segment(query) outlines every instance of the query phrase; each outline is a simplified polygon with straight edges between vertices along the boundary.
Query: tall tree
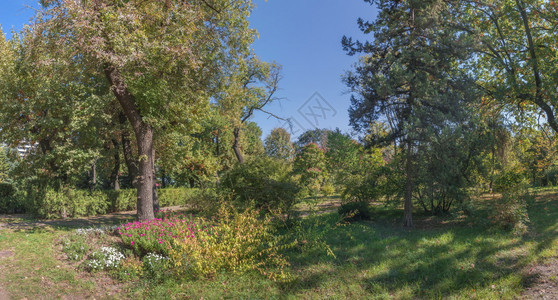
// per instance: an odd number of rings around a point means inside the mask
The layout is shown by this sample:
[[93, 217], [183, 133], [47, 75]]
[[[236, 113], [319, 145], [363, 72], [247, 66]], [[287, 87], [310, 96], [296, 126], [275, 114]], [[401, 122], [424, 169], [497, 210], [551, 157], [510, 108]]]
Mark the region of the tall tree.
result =
[[290, 135], [285, 129], [281, 128], [274, 128], [271, 132], [265, 139], [265, 150], [267, 155], [274, 158], [278, 159], [287, 160], [287, 161], [292, 159], [294, 155], [294, 147], [290, 139]]
[[354, 71], [347, 74], [345, 81], [353, 91], [352, 104], [349, 113], [352, 126], [359, 131], [365, 131], [374, 121], [387, 119], [393, 126], [390, 135], [385, 138], [390, 141], [398, 140], [405, 152], [404, 226], [412, 228], [413, 194], [415, 190], [415, 178], [417, 171], [415, 161], [418, 147], [427, 136], [438, 132], [444, 127], [457, 123], [462, 115], [459, 109], [463, 107], [469, 94], [464, 93], [470, 86], [471, 80], [455, 68], [469, 57], [469, 35], [459, 27], [454, 15], [459, 6], [457, 1], [443, 1], [439, 0], [413, 1], [380, 0], [368, 2], [377, 4], [379, 12], [377, 18], [373, 23], [359, 19], [358, 24], [363, 33], [374, 33], [374, 41], [364, 43], [344, 37], [341, 43], [349, 55], [364, 53]]
[[104, 75], [133, 130], [137, 146], [136, 160], [138, 164], [137, 210], [140, 221], [154, 219], [153, 207], [154, 163], [154, 139], [162, 132], [181, 129], [185, 130], [200, 117], [209, 105], [211, 89], [219, 75], [219, 66], [230, 60], [245, 56], [256, 32], [248, 27], [248, 17], [253, 5], [250, 0], [182, 1], [177, 0], [159, 1], [132, 0], [128, 1], [97, 0], [93, 1], [42, 0], [45, 10], [38, 14], [35, 27], [35, 38], [51, 40], [53, 44], [69, 44], [77, 51], [70, 56], [61, 52], [63, 62], [67, 64], [79, 63]]
[[275, 95], [278, 90], [278, 85], [281, 78], [280, 73], [281, 67], [275, 64], [266, 63], [251, 55], [250, 57], [242, 58], [235, 62], [227, 71], [228, 75], [222, 81], [222, 92], [219, 93], [218, 102], [221, 113], [229, 118], [230, 122], [233, 126], [233, 137], [232, 148], [239, 163], [244, 163], [245, 159], [243, 153], [241, 143], [241, 133], [246, 124], [256, 111], [262, 112], [274, 117], [281, 119], [275, 115], [265, 110], [264, 107], [278, 99]]
[[297, 152], [299, 151], [305, 146], [310, 143], [314, 143], [318, 145], [324, 149], [327, 147], [328, 141], [328, 137], [331, 130], [327, 129], [321, 129], [317, 128], [315, 129], [307, 130], [299, 136], [295, 144]]
[[477, 55], [473, 60], [473, 68], [480, 74], [479, 83], [490, 96], [521, 114], [523, 111], [530, 110], [544, 114], [549, 125], [554, 131], [558, 132], [558, 123], [556, 119], [558, 100], [556, 61], [558, 57], [558, 35], [555, 34], [558, 23], [558, 11], [556, 3], [552, 1], [528, 0], [499, 1], [475, 0], [462, 2], [467, 14], [463, 17], [464, 23], [470, 24], [469, 30], [475, 34], [480, 43], [477, 48]]
[[[99, 75], [89, 73], [79, 66], [64, 64], [51, 50], [53, 46], [46, 40], [36, 39], [29, 27], [20, 34], [14, 34], [10, 42], [0, 38], [1, 57], [0, 86], [0, 122], [3, 128], [0, 132], [0, 139], [14, 148], [23, 144], [37, 145], [19, 166], [20, 173], [27, 177], [35, 176], [43, 187], [47, 185], [56, 188], [68, 184], [87, 171], [98, 156], [102, 144], [99, 133], [103, 131], [103, 121], [107, 116], [103, 108], [109, 103], [107, 85], [98, 84]], [[59, 52], [69, 52], [74, 50], [63, 44], [57, 46]]]

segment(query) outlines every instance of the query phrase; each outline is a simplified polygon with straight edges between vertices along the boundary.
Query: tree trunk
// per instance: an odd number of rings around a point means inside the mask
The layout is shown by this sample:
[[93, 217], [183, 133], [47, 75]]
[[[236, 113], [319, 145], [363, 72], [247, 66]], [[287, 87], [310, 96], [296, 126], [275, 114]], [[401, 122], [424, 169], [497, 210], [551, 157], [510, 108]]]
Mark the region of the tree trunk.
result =
[[114, 147], [114, 166], [111, 173], [110, 178], [110, 186], [115, 190], [120, 190], [119, 176], [120, 170], [120, 157], [119, 150], [120, 146], [118, 140], [114, 138], [112, 138], [112, 142]]
[[153, 147], [152, 156], [152, 164], [153, 184], [152, 188], [153, 196], [153, 208], [154, 212], [158, 212], [160, 210], [160, 206], [159, 201], [157, 190], [156, 176], [155, 163], [155, 150]]
[[122, 140], [123, 155], [126, 165], [128, 169], [128, 177], [130, 178], [132, 186], [137, 189], [138, 185], [138, 179], [137, 181], [138, 171], [138, 165], [137, 161], [134, 157], [132, 147], [129, 138], [129, 132], [123, 131], [121, 136]]
[[153, 189], [154, 185], [153, 168], [153, 155], [154, 151], [153, 146], [153, 129], [148, 124], [142, 124], [140, 128], [136, 134], [136, 138], [138, 146], [138, 162], [139, 166], [137, 196], [137, 209], [138, 219], [141, 221], [146, 221], [154, 219], [153, 202]]
[[91, 166], [90, 174], [91, 178], [90, 179], [90, 183], [89, 187], [91, 193], [92, 192], [96, 189], [97, 179], [96, 165], [96, 161], [94, 161]]
[[410, 227], [410, 228], [414, 227], [412, 215], [413, 205], [412, 200], [412, 196], [414, 185], [414, 176], [413, 157], [411, 141], [407, 142], [406, 168], [405, 166], [406, 174], [405, 192], [404, 201], [404, 215], [403, 226], [406, 227]]
[[119, 71], [109, 63], [104, 66], [104, 73], [111, 86], [111, 89], [121, 106], [123, 112], [133, 129], [136, 138], [138, 150], [137, 197], [137, 216], [140, 221], [146, 221], [154, 219], [153, 204], [153, 170], [154, 160], [153, 136], [154, 132], [152, 127], [144, 121], [137, 106], [135, 97], [131, 93]]
[[233, 132], [234, 140], [232, 148], [240, 164], [243, 164], [245, 161], [241, 151], [240, 150], [239, 146], [240, 134], [240, 129], [239, 127], [235, 127]]

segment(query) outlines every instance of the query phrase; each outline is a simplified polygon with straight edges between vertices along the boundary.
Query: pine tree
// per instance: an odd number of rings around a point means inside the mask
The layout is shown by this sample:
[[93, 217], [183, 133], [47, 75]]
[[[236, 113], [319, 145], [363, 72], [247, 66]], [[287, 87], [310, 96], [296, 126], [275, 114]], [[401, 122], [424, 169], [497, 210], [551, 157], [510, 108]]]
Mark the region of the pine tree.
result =
[[363, 132], [376, 120], [386, 121], [392, 126], [389, 136], [375, 142], [396, 142], [404, 151], [406, 159], [405, 170], [404, 206], [405, 210], [404, 226], [413, 227], [412, 214], [416, 169], [415, 160], [419, 144], [430, 135], [440, 131], [443, 127], [460, 122], [464, 115], [460, 110], [474, 93], [464, 93], [471, 88], [471, 79], [457, 70], [457, 66], [468, 58], [471, 40], [468, 34], [458, 26], [459, 8], [457, 1], [428, 0], [424, 1], [403, 1], [381, 0], [366, 2], [376, 3], [379, 10], [378, 18], [372, 23], [359, 19], [358, 24], [364, 33], [374, 33], [374, 41], [364, 43], [344, 37], [342, 43], [345, 50], [351, 55], [362, 53], [361, 61], [353, 72], [349, 72], [345, 78], [347, 84], [352, 90], [352, 104], [349, 110], [351, 124], [355, 130]]

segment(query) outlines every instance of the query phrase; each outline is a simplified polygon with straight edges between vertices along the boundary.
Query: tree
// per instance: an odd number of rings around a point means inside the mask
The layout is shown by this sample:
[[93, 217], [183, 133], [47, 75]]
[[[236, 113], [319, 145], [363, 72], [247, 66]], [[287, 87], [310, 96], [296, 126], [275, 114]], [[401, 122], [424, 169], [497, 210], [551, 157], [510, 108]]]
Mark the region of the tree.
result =
[[306, 131], [299, 136], [295, 144], [296, 150], [298, 151], [308, 144], [313, 143], [318, 145], [324, 149], [327, 147], [328, 140], [328, 136], [331, 130], [327, 129], [312, 129]]
[[[0, 122], [3, 128], [0, 132], [0, 139], [13, 148], [25, 144], [37, 145], [17, 168], [21, 177], [34, 178], [36, 186], [59, 188], [74, 182], [91, 167], [92, 162], [98, 157], [102, 143], [100, 137], [104, 131], [105, 107], [109, 102], [107, 85], [98, 84], [99, 76], [91, 73], [76, 65], [64, 65], [55, 54], [50, 52], [52, 45], [46, 40], [36, 39], [28, 26], [21, 34], [15, 34], [10, 41], [5, 41], [3, 34], [0, 38], [0, 48], [2, 53], [0, 77]], [[58, 52], [71, 51], [67, 45], [58, 45]]]
[[361, 156], [363, 150], [363, 146], [348, 135], [342, 133], [338, 128], [334, 131], [329, 131], [327, 138], [327, 150], [325, 154], [326, 156], [328, 173], [331, 174], [336, 185], [342, 185], [349, 175], [355, 170], [359, 168], [361, 163], [362, 163]]
[[558, 90], [556, 90], [556, 72], [555, 61], [558, 57], [558, 37], [555, 33], [555, 29], [558, 24], [558, 10], [555, 2], [528, 0], [500, 1], [473, 1], [464, 1], [464, 24], [471, 24], [469, 29], [481, 43], [476, 49], [477, 55], [472, 59], [471, 66], [475, 71], [480, 74], [478, 83], [484, 89], [488, 96], [503, 104], [508, 108], [517, 111], [519, 118], [524, 111], [534, 111], [545, 114], [548, 125], [558, 133], [558, 123], [556, 119], [556, 109], [558, 102]]
[[292, 159], [294, 154], [294, 148], [292, 143], [290, 139], [290, 135], [285, 129], [281, 128], [274, 128], [271, 132], [265, 139], [265, 151], [268, 156], [278, 159], [286, 160], [288, 161]]
[[265, 152], [264, 145], [262, 141], [262, 131], [260, 127], [254, 122], [247, 122], [244, 127], [243, 134], [244, 138], [242, 143], [245, 147], [244, 153], [252, 157], [262, 156]]
[[0, 183], [6, 183], [9, 177], [9, 168], [10, 170], [8, 158], [6, 154], [6, 149], [0, 147]]
[[470, 38], [466, 31], [462, 30], [456, 21], [458, 2], [437, 0], [419, 1], [404, 1], [378, 0], [370, 3], [376, 3], [379, 10], [377, 18], [373, 23], [358, 19], [359, 27], [364, 33], [374, 33], [374, 41], [363, 43], [344, 37], [341, 43], [350, 56], [360, 52], [364, 54], [354, 71], [347, 74], [345, 81], [352, 90], [352, 104], [349, 110], [350, 122], [356, 131], [365, 131], [373, 122], [383, 119], [394, 125], [389, 135], [376, 143], [397, 140], [405, 153], [404, 224], [407, 228], [413, 226], [412, 213], [417, 167], [415, 162], [419, 145], [430, 135], [440, 132], [442, 128], [463, 122], [464, 111], [459, 109], [467, 107], [467, 103], [475, 94], [472, 88], [472, 80], [455, 68], [470, 57]]
[[303, 147], [297, 154], [294, 162], [293, 169], [294, 174], [299, 175], [301, 185], [311, 196], [315, 196], [320, 191], [326, 180], [328, 175], [327, 173], [325, 151], [316, 144], [314, 143], [310, 143]]
[[208, 108], [212, 87], [216, 86], [220, 65], [225, 65], [239, 57], [245, 57], [254, 38], [255, 32], [248, 28], [248, 16], [253, 5], [250, 0], [186, 1], [173, 0], [163, 1], [111, 1], [107, 0], [87, 1], [43, 0], [45, 10], [37, 15], [34, 36], [37, 40], [45, 39], [52, 41], [52, 45], [68, 44], [80, 54], [56, 53], [56, 47], [51, 48], [53, 56], [59, 56], [64, 63], [77, 64], [103, 74], [133, 131], [137, 146], [135, 157], [138, 166], [137, 207], [139, 220], [149, 220], [154, 218], [153, 209], [154, 162], [155, 151], [154, 141], [161, 133], [179, 129], [188, 130]]
[[262, 62], [256, 57], [251, 56], [239, 59], [234, 65], [227, 70], [228, 74], [222, 81], [222, 92], [218, 93], [217, 101], [222, 114], [228, 117], [233, 125], [233, 139], [232, 148], [239, 163], [243, 164], [245, 160], [241, 145], [241, 132], [246, 123], [253, 115], [255, 111], [260, 111], [276, 118], [283, 119], [263, 109], [265, 106], [277, 100], [275, 94], [279, 88], [278, 85], [281, 78], [280, 73], [281, 69], [279, 65]]

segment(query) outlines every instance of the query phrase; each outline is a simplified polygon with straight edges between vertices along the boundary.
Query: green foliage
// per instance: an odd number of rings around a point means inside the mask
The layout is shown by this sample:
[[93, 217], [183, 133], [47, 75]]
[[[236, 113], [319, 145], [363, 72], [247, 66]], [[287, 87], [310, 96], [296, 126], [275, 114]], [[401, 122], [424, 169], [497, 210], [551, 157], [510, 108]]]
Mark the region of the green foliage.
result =
[[328, 173], [326, 167], [326, 162], [325, 151], [316, 144], [314, 142], [309, 144], [305, 145], [297, 155], [294, 162], [293, 169], [294, 174], [298, 175], [300, 179], [300, 184], [303, 189], [302, 192], [311, 196], [315, 196], [318, 194], [328, 177]]
[[0, 199], [5, 198], [12, 197], [15, 193], [15, 189], [13, 185], [12, 184], [4, 183], [0, 183]]
[[352, 167], [345, 170], [347, 174], [341, 184], [343, 203], [350, 203], [354, 202], [361, 203], [368, 203], [379, 200], [382, 197], [390, 197], [390, 189], [397, 189], [398, 186], [395, 181], [398, 173], [392, 172], [386, 167], [381, 149], [375, 149], [365, 150], [360, 148], [357, 154], [359, 164], [353, 164]]
[[[135, 210], [137, 202], [137, 194], [136, 190], [128, 189], [116, 190], [99, 190], [92, 192], [85, 190], [78, 190], [67, 188], [57, 191], [50, 189], [43, 191], [36, 189], [31, 189], [24, 194], [18, 193], [11, 197], [0, 197], [0, 204], [5, 203], [7, 211], [18, 209], [25, 212], [34, 214], [40, 217], [49, 219], [56, 218], [71, 218], [104, 214], [113, 212]], [[158, 189], [160, 205], [165, 206], [189, 205], [191, 203], [195, 203], [199, 194], [199, 190], [195, 189], [179, 188]]]
[[372, 213], [369, 202], [365, 201], [349, 201], [347, 202], [343, 202], [338, 209], [338, 213], [342, 216], [347, 220], [370, 220], [372, 217]]
[[289, 278], [289, 274], [283, 269], [289, 264], [280, 252], [284, 247], [276, 235], [270, 218], [258, 219], [259, 213], [250, 208], [243, 212], [239, 212], [231, 207], [223, 206], [219, 211], [217, 220], [211, 230], [197, 232], [194, 238], [178, 239], [174, 240], [174, 246], [171, 252], [171, 256], [175, 270], [181, 276], [185, 275], [195, 277], [213, 278], [221, 271], [226, 271], [234, 273], [243, 273], [256, 271], [273, 280], [285, 280]]
[[290, 135], [285, 129], [281, 128], [274, 128], [269, 135], [265, 138], [265, 151], [268, 156], [276, 159], [280, 159], [288, 161], [292, 159], [294, 154], [294, 147], [291, 141]]
[[493, 192], [506, 192], [512, 190], [516, 190], [518, 186], [525, 185], [526, 183], [524, 172], [521, 168], [512, 168], [504, 171], [499, 174], [497, 174], [494, 180], [493, 187]]
[[327, 163], [326, 168], [331, 177], [333, 183], [337, 186], [342, 186], [354, 170], [361, 168], [360, 164], [362, 163], [361, 156], [363, 149], [362, 145], [353, 139], [349, 135], [341, 133], [338, 128], [336, 131], [329, 131], [327, 137], [326, 154], [325, 152]]
[[467, 126], [458, 126], [445, 128], [435, 135], [430, 136], [424, 144], [426, 146], [419, 146], [416, 156], [417, 174], [415, 183], [417, 187], [415, 193], [417, 199], [422, 208], [426, 211], [434, 214], [447, 213], [452, 207], [459, 206], [469, 198], [469, 189], [477, 183], [473, 176], [482, 172], [483, 167], [482, 160], [490, 145], [485, 134], [481, 132], [480, 126], [473, 118]]
[[0, 184], [3, 183], [7, 182], [9, 178], [9, 174], [10, 168], [8, 158], [6, 154], [6, 149], [0, 147]]
[[64, 252], [69, 260], [80, 261], [84, 259], [91, 250], [91, 245], [89, 240], [86, 235], [75, 234], [71, 234], [61, 239], [62, 248], [62, 252]]
[[298, 199], [296, 195], [299, 189], [291, 177], [289, 164], [284, 161], [266, 157], [262, 157], [251, 160], [244, 164], [238, 164], [232, 169], [222, 176], [219, 188], [224, 189], [226, 193], [232, 196], [233, 200], [237, 202], [240, 207], [247, 207], [253, 205], [258, 209], [269, 212], [278, 210], [285, 213], [289, 212]]
[[171, 265], [170, 266], [169, 258], [164, 256], [152, 253], [145, 255], [142, 260], [144, 269], [146, 274], [152, 278], [159, 279], [163, 278], [165, 276]]
[[299, 151], [307, 145], [311, 143], [317, 144], [320, 148], [325, 149], [328, 147], [328, 140], [330, 135], [332, 131], [328, 129], [320, 129], [316, 129], [308, 130], [302, 133], [298, 138], [296, 142], [296, 150]]
[[503, 191], [502, 196], [496, 199], [494, 205], [493, 210], [491, 210], [489, 218], [494, 226], [505, 230], [510, 230], [517, 235], [522, 235], [527, 232], [530, 221], [527, 208], [528, 208], [528, 201], [530, 196], [526, 187], [523, 183], [519, 182], [520, 183], [510, 185]]
[[140, 279], [144, 274], [144, 265], [142, 261], [137, 258], [133, 256], [126, 256], [121, 262], [120, 266], [113, 274], [120, 280], [124, 282], [135, 281]]

